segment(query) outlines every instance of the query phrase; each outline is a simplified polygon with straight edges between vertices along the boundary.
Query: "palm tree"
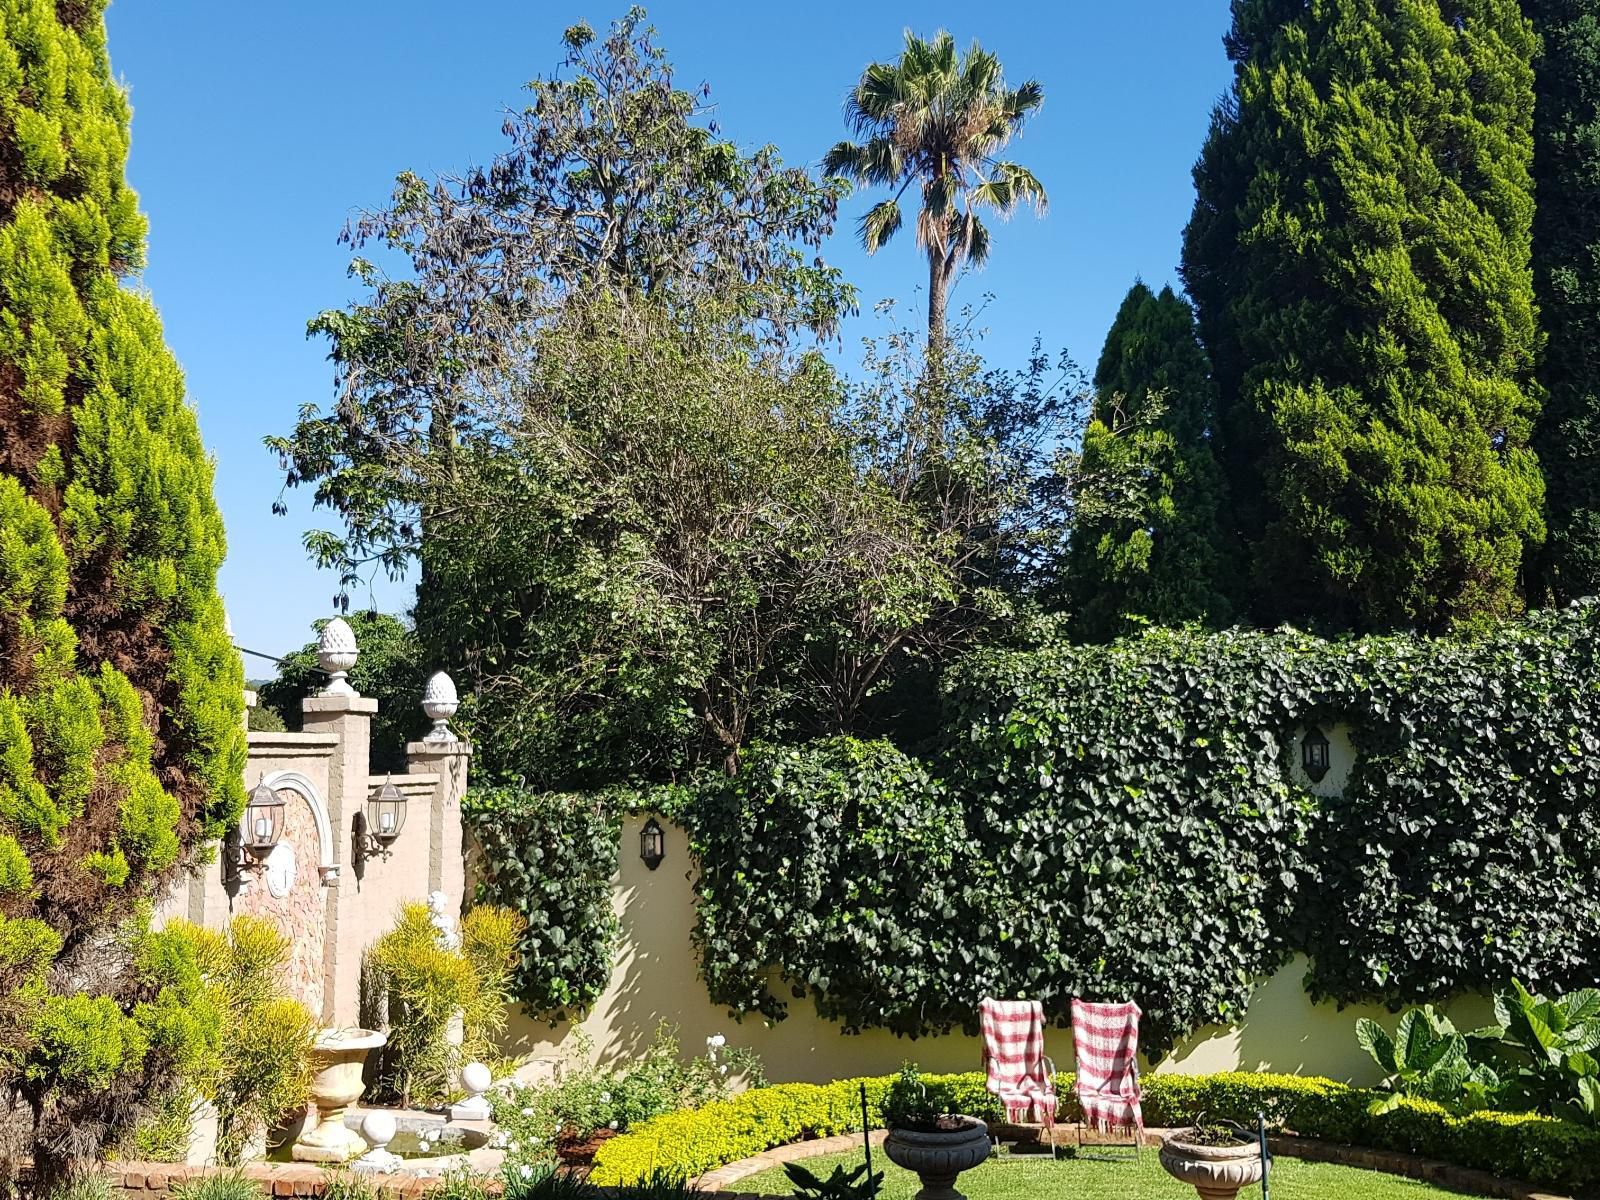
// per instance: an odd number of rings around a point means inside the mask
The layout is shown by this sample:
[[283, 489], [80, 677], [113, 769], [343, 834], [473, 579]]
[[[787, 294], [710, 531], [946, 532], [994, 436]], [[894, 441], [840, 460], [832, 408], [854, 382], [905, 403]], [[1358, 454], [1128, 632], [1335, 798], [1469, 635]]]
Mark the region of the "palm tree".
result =
[[861, 143], [841, 141], [824, 158], [824, 171], [866, 184], [894, 188], [894, 195], [876, 204], [860, 221], [861, 242], [872, 254], [901, 227], [900, 198], [914, 181], [921, 181], [922, 206], [917, 218], [917, 242], [929, 255], [929, 352], [943, 347], [948, 291], [962, 262], [983, 264], [989, 251], [989, 234], [976, 212], [987, 206], [1007, 218], [1020, 201], [1030, 201], [1041, 214], [1048, 203], [1044, 188], [1029, 169], [995, 158], [1043, 99], [1042, 85], [1031, 79], [1015, 89], [1007, 88], [999, 60], [976, 43], [959, 56], [952, 36], [943, 30], [927, 41], [906, 30], [904, 51], [897, 62], [870, 64], [845, 100], [845, 115]]

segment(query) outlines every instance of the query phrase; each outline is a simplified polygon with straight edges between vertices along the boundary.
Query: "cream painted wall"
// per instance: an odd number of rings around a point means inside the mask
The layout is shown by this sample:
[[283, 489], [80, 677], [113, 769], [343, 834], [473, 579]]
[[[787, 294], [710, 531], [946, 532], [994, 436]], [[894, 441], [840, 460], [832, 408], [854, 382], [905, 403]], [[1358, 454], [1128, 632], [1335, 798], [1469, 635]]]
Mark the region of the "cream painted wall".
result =
[[[649, 1044], [658, 1021], [678, 1025], [685, 1050], [696, 1052], [710, 1033], [725, 1033], [731, 1042], [758, 1050], [771, 1080], [822, 1082], [841, 1077], [892, 1072], [907, 1058], [935, 1071], [978, 1070], [982, 1059], [979, 1039], [959, 1035], [910, 1040], [880, 1030], [849, 1036], [818, 1016], [810, 1000], [790, 1001], [789, 1018], [771, 1027], [756, 1017], [737, 1023], [708, 999], [690, 940], [693, 903], [683, 831], [667, 825], [667, 860], [653, 873], [637, 857], [640, 817], [626, 822], [613, 901], [623, 929], [611, 984], [577, 1028], [591, 1040], [599, 1060], [614, 1063], [633, 1058]], [[1331, 1004], [1313, 1005], [1300, 984], [1306, 963], [1299, 959], [1259, 985], [1245, 1020], [1235, 1027], [1203, 1029], [1157, 1067], [1156, 1071], [1207, 1072], [1242, 1069], [1322, 1074], [1357, 1083], [1374, 1083], [1379, 1072], [1354, 1042], [1354, 1020], [1366, 1014], [1393, 1026], [1394, 1016], [1374, 1006], [1340, 1010]], [[508, 1030], [508, 1052], [536, 1059], [525, 1073], [534, 1078], [548, 1068], [546, 1060], [573, 1053], [575, 1026], [535, 1022], [516, 1010]], [[1046, 1037], [1047, 1051], [1061, 1070], [1071, 1069], [1071, 1031], [1051, 1028]], [[1490, 1006], [1482, 998], [1467, 998], [1451, 1009], [1472, 1028], [1487, 1022]], [[1349, 769], [1334, 756], [1329, 775], [1343, 777]], [[1339, 735], [1332, 742], [1348, 754], [1349, 740]]]

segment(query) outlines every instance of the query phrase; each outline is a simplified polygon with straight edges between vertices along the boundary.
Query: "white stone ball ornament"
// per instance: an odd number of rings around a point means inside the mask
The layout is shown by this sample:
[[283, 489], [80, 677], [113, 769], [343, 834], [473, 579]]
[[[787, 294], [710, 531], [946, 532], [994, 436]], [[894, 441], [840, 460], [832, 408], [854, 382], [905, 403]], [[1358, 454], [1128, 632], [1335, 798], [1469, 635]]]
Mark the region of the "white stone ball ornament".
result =
[[433, 727], [424, 737], [425, 742], [434, 744], [455, 742], [457, 737], [447, 724], [459, 709], [459, 699], [456, 686], [449, 675], [441, 670], [432, 674], [427, 681], [422, 697], [421, 706], [425, 714], [433, 723]]
[[463, 1089], [469, 1096], [474, 1098], [488, 1091], [492, 1083], [492, 1075], [489, 1067], [482, 1062], [470, 1062], [461, 1069], [460, 1080]]
[[323, 691], [324, 695], [354, 696], [358, 694], [348, 681], [348, 674], [358, 661], [358, 649], [353, 630], [343, 618], [336, 616], [325, 624], [319, 637], [317, 656], [320, 668], [329, 676], [329, 682]]
[[369, 1110], [363, 1118], [360, 1131], [365, 1141], [372, 1147], [381, 1149], [391, 1142], [397, 1132], [397, 1123], [393, 1114], [385, 1111], [377, 1110]]

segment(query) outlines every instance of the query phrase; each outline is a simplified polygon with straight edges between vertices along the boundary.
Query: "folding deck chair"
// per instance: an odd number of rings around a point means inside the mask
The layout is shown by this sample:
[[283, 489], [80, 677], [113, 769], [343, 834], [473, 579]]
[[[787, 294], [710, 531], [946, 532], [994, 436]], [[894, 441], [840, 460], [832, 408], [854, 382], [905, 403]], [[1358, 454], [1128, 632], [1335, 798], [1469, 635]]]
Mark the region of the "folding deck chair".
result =
[[[1071, 1004], [1076, 1064], [1075, 1091], [1081, 1113], [1078, 1125], [1078, 1141], [1081, 1149], [1086, 1124], [1107, 1135], [1120, 1130], [1132, 1131], [1135, 1156], [1142, 1145], [1144, 1130], [1137, 1059], [1140, 1010], [1134, 1002], [1094, 1003], [1076, 1000]], [[1127, 1143], [1108, 1143], [1119, 1147]]]
[[1054, 1133], [1057, 1104], [1054, 1064], [1044, 1054], [1044, 1021], [1042, 1005], [1036, 1001], [1005, 1001], [985, 997], [980, 1006], [987, 1090], [1001, 1100], [1009, 1123], [1020, 1125], [1041, 1124], [1049, 1140], [1053, 1158], [1057, 1154]]

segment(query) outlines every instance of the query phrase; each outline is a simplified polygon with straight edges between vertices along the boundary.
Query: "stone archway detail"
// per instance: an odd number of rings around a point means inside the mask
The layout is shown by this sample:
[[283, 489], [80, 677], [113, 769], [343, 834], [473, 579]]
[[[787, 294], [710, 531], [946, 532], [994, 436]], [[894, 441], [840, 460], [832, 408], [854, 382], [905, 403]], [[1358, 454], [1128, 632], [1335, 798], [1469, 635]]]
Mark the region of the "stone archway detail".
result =
[[328, 812], [317, 788], [309, 778], [297, 771], [280, 771], [265, 776], [261, 783], [274, 790], [285, 789], [292, 790], [304, 799], [313, 816], [317, 832], [318, 850], [318, 871], [320, 883], [324, 886], [335, 886], [339, 882], [340, 866], [336, 856], [336, 845]]

